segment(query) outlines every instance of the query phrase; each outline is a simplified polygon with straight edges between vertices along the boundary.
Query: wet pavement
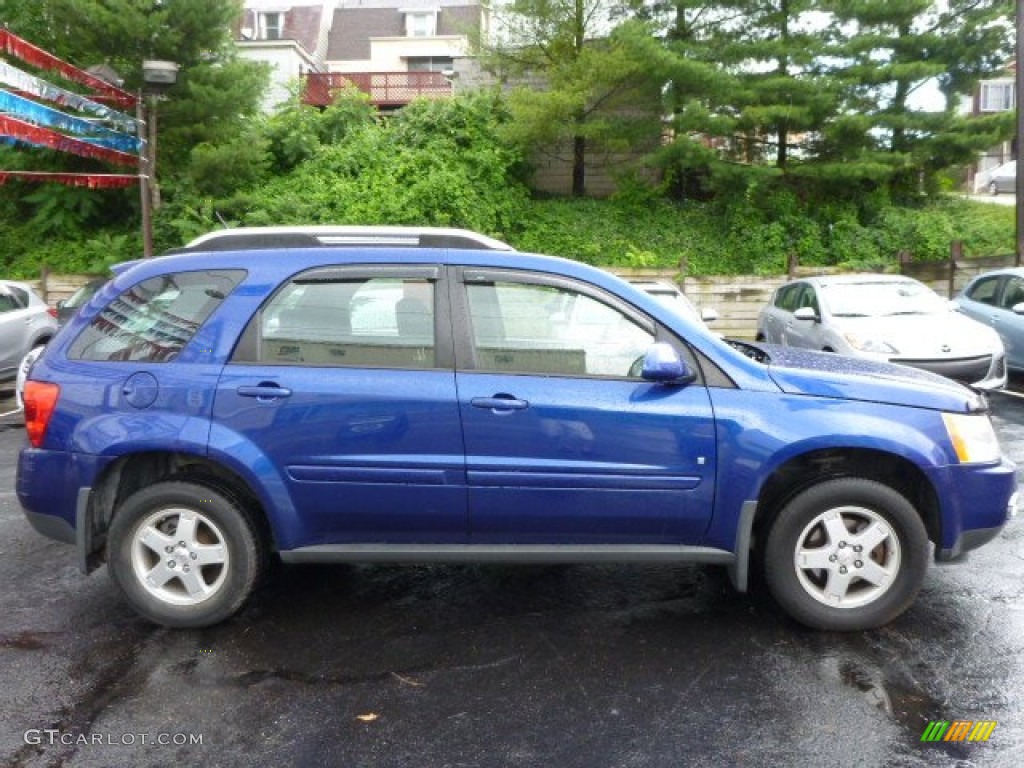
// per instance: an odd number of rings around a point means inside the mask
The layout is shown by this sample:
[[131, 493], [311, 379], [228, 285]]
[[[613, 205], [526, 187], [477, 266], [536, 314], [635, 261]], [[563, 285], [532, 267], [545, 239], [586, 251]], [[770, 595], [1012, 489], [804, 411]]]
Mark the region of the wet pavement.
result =
[[[1024, 521], [1013, 520], [998, 539], [961, 564], [931, 568], [917, 603], [895, 623], [874, 632], [841, 634], [810, 632], [784, 618], [761, 588], [746, 596], [734, 593], [723, 572], [710, 567], [565, 566], [300, 567], [279, 569], [238, 618], [202, 632], [155, 629], [119, 603], [104, 569], [85, 579], [77, 572], [72, 549], [40, 537], [23, 520], [13, 492], [14, 462], [23, 437], [16, 418], [0, 418], [0, 581], [3, 590], [0, 637], [0, 764], [10, 766], [164, 766], [180, 760], [222, 766], [265, 764], [364, 766], [666, 766], [709, 765], [1020, 766], [1024, 758]], [[997, 394], [991, 399], [1005, 450], [1024, 467], [1024, 398]], [[996, 721], [988, 742], [923, 744], [920, 737], [931, 720]]]

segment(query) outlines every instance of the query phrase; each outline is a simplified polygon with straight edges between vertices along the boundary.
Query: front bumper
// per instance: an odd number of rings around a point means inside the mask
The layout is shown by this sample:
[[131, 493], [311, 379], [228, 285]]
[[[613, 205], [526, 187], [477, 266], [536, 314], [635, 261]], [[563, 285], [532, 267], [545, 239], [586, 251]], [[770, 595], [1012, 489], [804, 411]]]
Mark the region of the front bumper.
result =
[[896, 357], [890, 358], [890, 362], [905, 365], [938, 374], [978, 390], [990, 391], [1004, 388], [1007, 383], [1007, 369], [1005, 355], [1001, 353], [954, 359], [909, 359]]
[[999, 464], [986, 466], [962, 465], [945, 468], [942, 479], [936, 483], [941, 510], [941, 543], [936, 549], [936, 559], [942, 561], [954, 560], [966, 552], [984, 545], [999, 535], [1010, 518], [1016, 515], [1018, 499], [1016, 465], [1004, 457]]

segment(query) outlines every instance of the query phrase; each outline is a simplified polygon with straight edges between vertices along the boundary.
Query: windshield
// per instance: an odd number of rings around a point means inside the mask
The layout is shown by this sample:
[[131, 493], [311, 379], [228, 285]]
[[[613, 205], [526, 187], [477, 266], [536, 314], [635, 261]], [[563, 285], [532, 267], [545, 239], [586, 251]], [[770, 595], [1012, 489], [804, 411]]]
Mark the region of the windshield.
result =
[[832, 315], [836, 317], [875, 317], [899, 315], [921, 315], [948, 312], [947, 304], [933, 291], [922, 283], [907, 281], [869, 281], [854, 283], [840, 283], [822, 286], [821, 296]]

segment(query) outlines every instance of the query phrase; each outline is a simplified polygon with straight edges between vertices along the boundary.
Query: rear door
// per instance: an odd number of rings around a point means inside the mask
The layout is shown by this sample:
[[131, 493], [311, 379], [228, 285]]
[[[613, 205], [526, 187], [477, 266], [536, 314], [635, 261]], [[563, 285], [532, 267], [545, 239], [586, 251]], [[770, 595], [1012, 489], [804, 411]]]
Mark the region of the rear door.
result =
[[[652, 319], [593, 286], [542, 274], [515, 271], [465, 269], [453, 284], [453, 312], [457, 337], [457, 386], [466, 446], [472, 542], [476, 543], [583, 544], [653, 544], [698, 542], [712, 515], [716, 461], [714, 421], [707, 389], [698, 382], [683, 386], [655, 385], [639, 378], [639, 361], [655, 338], [669, 340]], [[686, 354], [685, 344], [671, 340]]]
[[317, 269], [301, 274], [282, 286], [252, 321], [219, 383], [214, 420], [259, 452], [283, 481], [297, 516], [278, 532], [281, 548], [349, 542], [464, 543], [467, 533], [463, 446], [455, 389], [446, 294], [438, 265], [384, 265]]

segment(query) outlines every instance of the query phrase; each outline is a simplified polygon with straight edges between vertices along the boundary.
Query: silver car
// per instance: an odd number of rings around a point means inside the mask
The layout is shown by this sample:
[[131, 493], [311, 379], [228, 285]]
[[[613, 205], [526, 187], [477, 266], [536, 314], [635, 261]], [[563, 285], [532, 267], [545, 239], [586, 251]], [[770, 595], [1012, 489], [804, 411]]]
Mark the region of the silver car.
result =
[[12, 281], [0, 280], [0, 382], [7, 382], [16, 379], [20, 363], [33, 348], [44, 346], [57, 331], [56, 312], [26, 284]]
[[787, 283], [776, 290], [771, 301], [759, 314], [757, 340], [907, 365], [940, 374], [978, 389], [992, 390], [1004, 387], [1008, 378], [1003, 343], [993, 330], [956, 310], [956, 304], [941, 298], [924, 284], [911, 278], [895, 275], [844, 275], [812, 277]]
[[1001, 192], [1010, 193], [1015, 193], [1016, 189], [1016, 161], [1010, 161], [993, 169], [989, 175], [988, 188], [989, 194], [996, 195]]
[[1006, 350], [1008, 367], [1011, 371], [1024, 372], [1024, 267], [1014, 267], [982, 273], [969, 282], [957, 299], [960, 308], [963, 313], [993, 328], [1000, 336]]

